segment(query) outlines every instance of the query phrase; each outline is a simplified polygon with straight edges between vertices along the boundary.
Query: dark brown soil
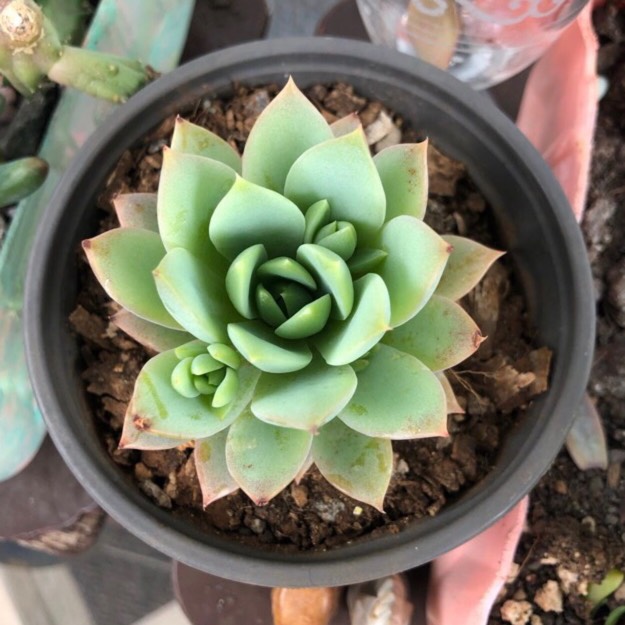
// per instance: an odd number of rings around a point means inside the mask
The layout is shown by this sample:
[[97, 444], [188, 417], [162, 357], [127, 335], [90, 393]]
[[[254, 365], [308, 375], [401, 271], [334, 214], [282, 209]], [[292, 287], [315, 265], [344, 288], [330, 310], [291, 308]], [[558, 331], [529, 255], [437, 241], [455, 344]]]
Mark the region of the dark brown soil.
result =
[[[606, 431], [610, 463], [607, 471], [597, 470], [579, 471], [565, 450], [561, 452], [551, 469], [532, 492], [528, 531], [523, 538], [515, 559], [521, 568], [494, 611], [489, 625], [501, 624], [500, 607], [504, 601], [527, 601], [531, 606], [535, 618], [530, 625], [575, 625], [603, 623], [610, 610], [625, 603], [625, 586], [612, 596], [607, 605], [592, 614], [585, 595], [589, 582], [599, 582], [608, 570], [615, 568], [625, 571], [625, 474], [622, 470], [625, 453], [625, 213], [622, 206], [625, 199], [625, 11], [617, 12], [618, 2], [610, 2], [594, 12], [595, 27], [600, 38], [599, 73], [609, 78], [609, 90], [601, 102], [592, 161], [591, 185], [583, 226], [596, 287], [598, 320], [595, 361], [588, 389], [600, 412]], [[562, 612], [546, 612], [536, 603], [536, 594], [550, 579], [563, 597]]]
[[[85, 383], [106, 445], [112, 458], [135, 478], [143, 493], [174, 514], [192, 518], [203, 527], [251, 543], [289, 549], [324, 549], [381, 532], [396, 532], [415, 519], [434, 514], [483, 477], [493, 467], [501, 437], [515, 423], [532, 397], [546, 389], [550, 357], [548, 349], [536, 349], [527, 323], [524, 301], [506, 258], [499, 262], [465, 303], [488, 338], [476, 355], [449, 376], [466, 413], [449, 416], [450, 438], [395, 443], [395, 471], [385, 502], [386, 515], [339, 493], [313, 468], [298, 485], [291, 485], [264, 507], [257, 507], [241, 491], [218, 501], [202, 511], [200, 492], [191, 456], [192, 444], [163, 452], [119, 450], [117, 444], [125, 410], [138, 372], [149, 355], [107, 321], [116, 306], [109, 302], [81, 256], [82, 291], [71, 319], [81, 345]], [[457, 232], [498, 248], [489, 207], [467, 176], [464, 167], [433, 151], [431, 158], [431, 195], [427, 220], [440, 232]], [[123, 155], [98, 203], [103, 212], [102, 231], [116, 225], [109, 201], [118, 193], [155, 191], [158, 182], [162, 147], [168, 140], [175, 120], [167, 119], [143, 144]], [[241, 150], [256, 117], [277, 91], [275, 87], [255, 89], [237, 88], [233, 101], [203, 100], [186, 116], [218, 133]], [[370, 138], [376, 132], [378, 139], [399, 127], [405, 141], [416, 140], [416, 133], [379, 104], [357, 96], [345, 85], [313, 87], [308, 94], [330, 122], [358, 110]]]

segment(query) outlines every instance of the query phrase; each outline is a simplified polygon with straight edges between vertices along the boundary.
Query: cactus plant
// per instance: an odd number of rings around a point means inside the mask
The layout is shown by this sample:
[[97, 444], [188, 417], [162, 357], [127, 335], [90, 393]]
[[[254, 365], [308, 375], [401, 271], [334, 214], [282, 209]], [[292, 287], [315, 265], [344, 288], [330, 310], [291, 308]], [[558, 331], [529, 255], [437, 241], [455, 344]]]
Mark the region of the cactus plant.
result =
[[13, 204], [28, 196], [41, 186], [45, 180], [48, 172], [48, 164], [43, 160], [37, 157], [28, 157], [4, 163], [0, 163], [0, 207], [2, 207]]
[[426, 142], [393, 146], [372, 157], [362, 129], [355, 115], [331, 127], [291, 80], [256, 120], [241, 157], [227, 142], [208, 131], [178, 117], [170, 148], [165, 148], [158, 193], [119, 196], [114, 203], [121, 226], [82, 243], [94, 273], [110, 297], [123, 307], [112, 319], [121, 329], [157, 353], [140, 372], [127, 411], [120, 446], [137, 449], [166, 449], [194, 440], [195, 462], [206, 505], [240, 487], [257, 504], [262, 506], [314, 463], [326, 479], [340, 491], [381, 510], [392, 471], [392, 440], [447, 435], [447, 405], [454, 395], [443, 371], [473, 354], [483, 339], [475, 323], [456, 301], [473, 288], [500, 253], [455, 235], [440, 236], [423, 222], [427, 198]]
[[120, 102], [125, 100], [149, 80], [151, 73], [142, 63], [120, 57], [66, 45], [63, 40], [69, 27], [65, 24], [58, 30], [39, 5], [32, 0], [0, 0], [0, 72], [22, 95], [32, 95], [46, 76], [57, 83], [76, 88], [93, 96]]

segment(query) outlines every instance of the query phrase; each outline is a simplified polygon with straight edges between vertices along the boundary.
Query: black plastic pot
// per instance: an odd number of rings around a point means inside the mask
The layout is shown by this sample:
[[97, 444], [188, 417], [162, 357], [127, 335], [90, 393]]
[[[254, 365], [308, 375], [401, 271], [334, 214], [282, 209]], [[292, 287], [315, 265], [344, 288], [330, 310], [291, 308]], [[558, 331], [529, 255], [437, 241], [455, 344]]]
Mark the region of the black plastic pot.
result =
[[[581, 234], [562, 191], [544, 162], [511, 122], [480, 95], [444, 73], [402, 55], [373, 46], [344, 40], [301, 39], [264, 41], [225, 50], [189, 63], [147, 87], [110, 118], [83, 148], [56, 191], [34, 247], [27, 287], [25, 313], [27, 350], [34, 386], [53, 438], [68, 464], [91, 494], [121, 524], [154, 547], [195, 568], [238, 581], [273, 586], [342, 585], [418, 566], [474, 536], [502, 516], [535, 484], [560, 449], [587, 381], [594, 339], [594, 301], [590, 272]], [[93, 201], [122, 152], [170, 114], [175, 113], [202, 95], [227, 92], [233, 80], [256, 84], [284, 81], [292, 73], [301, 87], [317, 82], [348, 81], [361, 93], [384, 102], [427, 133], [445, 151], [466, 163], [472, 176], [494, 208], [502, 236], [523, 280], [541, 342], [551, 347], [555, 354], [550, 391], [541, 397], [505, 441], [495, 468], [481, 483], [434, 518], [416, 522], [401, 533], [321, 553], [279, 554], [254, 550], [200, 530], [150, 503], [110, 459], [98, 437], [77, 370], [77, 349], [66, 319], [75, 302], [77, 242], [94, 233]]]

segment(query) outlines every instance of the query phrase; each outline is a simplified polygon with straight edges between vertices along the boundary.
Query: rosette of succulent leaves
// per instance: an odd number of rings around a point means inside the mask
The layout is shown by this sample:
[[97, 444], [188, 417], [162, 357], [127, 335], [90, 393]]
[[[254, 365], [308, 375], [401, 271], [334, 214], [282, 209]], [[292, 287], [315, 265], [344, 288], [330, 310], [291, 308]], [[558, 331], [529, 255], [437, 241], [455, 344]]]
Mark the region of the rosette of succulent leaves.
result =
[[240, 488], [258, 505], [265, 504], [314, 463], [325, 478], [341, 492], [381, 510], [393, 468], [392, 441], [447, 435], [447, 408], [457, 404], [443, 371], [472, 355], [483, 339], [475, 323], [456, 301], [473, 288], [500, 253], [460, 236], [440, 236], [423, 222], [427, 198], [426, 142], [392, 146], [372, 157], [358, 119], [353, 115], [330, 125], [291, 80], [256, 120], [241, 157], [227, 142], [208, 131], [178, 117], [170, 148], [165, 147], [158, 193], [117, 196], [115, 206], [121, 226], [82, 243], [90, 265], [108, 295], [122, 307], [112, 322], [156, 353], [139, 374], [127, 412], [120, 444], [124, 449], [168, 449], [193, 441], [195, 461], [205, 505]]

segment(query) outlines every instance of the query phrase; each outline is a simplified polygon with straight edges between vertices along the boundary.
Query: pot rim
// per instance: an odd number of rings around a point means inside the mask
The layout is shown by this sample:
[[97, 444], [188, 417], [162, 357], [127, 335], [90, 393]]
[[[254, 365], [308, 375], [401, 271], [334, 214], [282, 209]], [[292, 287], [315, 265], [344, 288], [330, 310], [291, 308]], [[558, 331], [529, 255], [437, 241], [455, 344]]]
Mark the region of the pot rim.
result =
[[[561, 447], [589, 375], [594, 341], [594, 302], [590, 270], [581, 233], [562, 191], [544, 161], [515, 126], [487, 99], [447, 74], [407, 56], [366, 43], [330, 38], [294, 38], [254, 42], [210, 53], [151, 83], [110, 116], [83, 146], [59, 184], [39, 228], [30, 261], [26, 287], [24, 316], [26, 351], [34, 390], [55, 444], [75, 475], [97, 502], [132, 533], [159, 550], [195, 568], [246, 583], [276, 586], [344, 585], [391, 574], [426, 562], [475, 536], [505, 514], [537, 482]], [[476, 124], [491, 129], [499, 142], [517, 155], [520, 171], [524, 168], [554, 210], [543, 219], [557, 225], [566, 244], [564, 263], [576, 307], [568, 372], [554, 410], [533, 447], [520, 459], [495, 476], [493, 471], [475, 488], [425, 523], [417, 521], [398, 534], [360, 542], [325, 552], [286, 554], [253, 550], [234, 542], [203, 534], [200, 530], [173, 517], [136, 491], [131, 493], [122, 475], [114, 476], [105, 458], [91, 456], [84, 443], [85, 434], [74, 429], [64, 415], [66, 404], [42, 355], [49, 330], [45, 318], [51, 299], [44, 296], [62, 213], [90, 169], [101, 159], [111, 141], [122, 140], [133, 122], [138, 123], [146, 107], [161, 107], [161, 119], [180, 107], [186, 84], [202, 82], [210, 87], [210, 75], [218, 71], [236, 81], [258, 83], [258, 73], [284, 75], [317, 70], [348, 80], [350, 75], [365, 78], [370, 71], [408, 85], [427, 86], [419, 93], [436, 100], [449, 116], [470, 116]], [[481, 139], [497, 153], [502, 148], [486, 135]], [[471, 510], [470, 523], [465, 516]]]

